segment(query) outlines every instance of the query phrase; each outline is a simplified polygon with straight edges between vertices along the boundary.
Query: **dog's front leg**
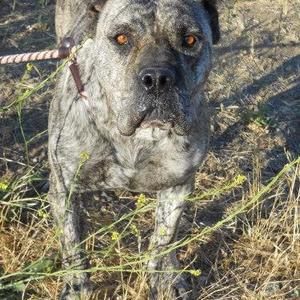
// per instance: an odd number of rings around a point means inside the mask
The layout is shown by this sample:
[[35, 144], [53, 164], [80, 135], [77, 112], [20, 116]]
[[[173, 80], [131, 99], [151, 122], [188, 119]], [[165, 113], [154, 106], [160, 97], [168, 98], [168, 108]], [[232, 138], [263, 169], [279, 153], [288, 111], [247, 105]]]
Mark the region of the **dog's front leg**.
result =
[[[180, 218], [184, 209], [186, 197], [193, 191], [194, 180], [190, 180], [188, 183], [165, 190], [158, 193], [158, 202], [156, 212], [155, 230], [151, 240], [151, 245], [150, 247], [153, 255], [158, 256], [151, 259], [148, 264], [148, 269], [150, 272], [150, 293], [151, 299], [168, 299], [168, 297], [172, 299], [191, 299], [188, 293], [188, 287], [185, 281], [184, 276], [172, 271], [181, 269], [179, 263], [176, 257], [176, 251], [173, 251], [163, 256], [158, 255], [167, 248], [169, 244], [176, 240], [178, 226], [180, 221]], [[163, 273], [157, 273], [154, 271], [163, 271]]]
[[88, 274], [80, 271], [87, 268], [87, 261], [80, 247], [80, 232], [78, 200], [75, 195], [70, 194], [70, 186], [59, 172], [57, 167], [52, 166], [52, 172], [50, 178], [50, 189], [48, 195], [57, 228], [57, 233], [61, 241], [63, 261], [63, 266], [67, 269], [71, 268], [76, 270], [76, 272], [70, 270], [64, 278], [65, 284], [60, 296], [60, 300], [72, 300], [87, 299], [90, 292], [90, 284]]

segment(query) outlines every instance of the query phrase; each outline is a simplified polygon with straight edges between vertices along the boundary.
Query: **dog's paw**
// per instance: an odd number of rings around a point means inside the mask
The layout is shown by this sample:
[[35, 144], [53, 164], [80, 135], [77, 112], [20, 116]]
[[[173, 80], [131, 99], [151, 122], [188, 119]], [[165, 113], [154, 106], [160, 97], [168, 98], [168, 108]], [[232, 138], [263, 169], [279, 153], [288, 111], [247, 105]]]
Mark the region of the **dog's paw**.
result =
[[169, 273], [165, 274], [152, 274], [150, 278], [150, 293], [149, 295], [151, 300], [159, 300], [163, 299], [174, 300], [192, 300], [192, 292], [190, 288], [184, 275], [182, 274], [175, 276]]
[[[149, 294], [151, 300], [159, 300], [164, 299], [173, 300], [177, 299], [182, 300], [189, 300], [193, 299], [192, 291], [187, 281], [186, 274], [180, 274], [171, 271], [173, 270], [180, 270], [180, 265], [176, 258], [175, 253], [172, 253], [163, 257], [151, 260], [148, 264], [148, 269], [151, 271], [165, 271], [163, 272], [154, 272], [150, 274], [150, 278], [149, 282], [150, 288], [150, 296]], [[170, 272], [167, 271], [170, 270]]]
[[90, 299], [92, 292], [92, 284], [89, 282], [83, 282], [85, 283], [81, 283], [65, 284], [65, 285], [60, 295], [60, 300], [86, 300]]

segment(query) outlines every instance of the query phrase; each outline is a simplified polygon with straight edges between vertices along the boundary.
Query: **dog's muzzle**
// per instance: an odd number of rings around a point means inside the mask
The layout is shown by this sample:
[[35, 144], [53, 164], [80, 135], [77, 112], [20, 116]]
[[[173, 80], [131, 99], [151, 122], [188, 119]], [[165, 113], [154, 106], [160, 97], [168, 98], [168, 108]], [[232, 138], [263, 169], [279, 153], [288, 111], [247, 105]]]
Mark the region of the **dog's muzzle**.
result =
[[142, 69], [138, 75], [139, 89], [142, 90], [142, 97], [134, 104], [129, 107], [125, 107], [123, 111], [119, 114], [118, 121], [118, 126], [119, 130], [122, 135], [130, 136], [135, 133], [137, 128], [147, 128], [151, 127], [158, 128], [162, 130], [169, 130], [174, 129], [175, 133], [179, 135], [188, 135], [191, 126], [189, 110], [185, 101], [175, 92], [176, 88], [176, 72], [172, 68], [162, 67], [151, 67]]

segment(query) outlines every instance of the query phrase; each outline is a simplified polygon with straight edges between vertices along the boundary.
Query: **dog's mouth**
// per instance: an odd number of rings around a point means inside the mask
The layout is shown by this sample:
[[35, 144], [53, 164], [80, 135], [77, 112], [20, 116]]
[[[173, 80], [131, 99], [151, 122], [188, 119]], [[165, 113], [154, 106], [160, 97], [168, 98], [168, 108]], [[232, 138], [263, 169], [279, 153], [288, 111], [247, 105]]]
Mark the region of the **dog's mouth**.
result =
[[168, 103], [164, 105], [155, 105], [157, 106], [149, 105], [147, 108], [147, 105], [134, 106], [126, 108], [119, 114], [118, 119], [118, 128], [121, 134], [126, 136], [130, 136], [134, 134], [137, 129], [157, 128], [161, 130], [168, 131], [172, 130], [178, 135], [188, 135], [190, 131], [191, 127], [191, 122], [190, 113], [189, 109], [178, 108], [175, 104], [171, 105]]
[[162, 130], [171, 130], [169, 129], [174, 128], [174, 123], [172, 122], [167, 122], [159, 120], [152, 120], [150, 121], [142, 121], [140, 125], [140, 127], [144, 129], [151, 128], [158, 128]]
[[152, 127], [153, 128], [158, 128], [162, 130], [168, 130], [172, 128], [174, 128], [174, 121], [175, 116], [170, 115], [169, 117], [165, 117], [163, 113], [158, 111], [158, 109], [153, 109], [153, 110], [147, 113], [144, 117], [140, 123], [138, 127], [144, 128], [144, 129]]

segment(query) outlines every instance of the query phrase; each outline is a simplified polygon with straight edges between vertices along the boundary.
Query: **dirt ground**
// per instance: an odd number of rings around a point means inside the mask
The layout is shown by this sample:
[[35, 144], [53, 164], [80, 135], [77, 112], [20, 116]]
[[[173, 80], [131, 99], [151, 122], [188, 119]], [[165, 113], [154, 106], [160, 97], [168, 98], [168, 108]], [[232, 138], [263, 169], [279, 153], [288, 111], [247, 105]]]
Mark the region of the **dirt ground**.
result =
[[[209, 155], [197, 179], [197, 191], [206, 191], [224, 184], [239, 175], [247, 176], [247, 183], [225, 195], [208, 198], [189, 207], [183, 218], [183, 225], [192, 226], [190, 234], [209, 226], [213, 226], [237, 205], [248, 200], [264, 186], [290, 161], [298, 157], [300, 153], [300, 0], [229, 0], [220, 2], [222, 40], [215, 48], [215, 63], [206, 90], [212, 112], [212, 125], [213, 133]], [[5, 275], [18, 272], [41, 256], [51, 260], [58, 249], [46, 198], [48, 170], [47, 155], [47, 116], [52, 93], [53, 80], [24, 101], [15, 102], [24, 92], [29, 91], [53, 72], [57, 65], [56, 61], [36, 64], [0, 67], [0, 299], [55, 299], [61, 284], [55, 277], [33, 282], [27, 285], [2, 290], [1, 281], [6, 284]], [[181, 251], [182, 262], [202, 271], [201, 275], [191, 280], [201, 299], [300, 299], [300, 258], [299, 167], [296, 171], [278, 185], [260, 206], [223, 227], [205, 240], [188, 246]], [[0, 55], [55, 48], [54, 23], [54, 0], [42, 0], [36, 1], [0, 0]], [[138, 293], [134, 281], [130, 276], [125, 280], [112, 272], [105, 274], [95, 274], [93, 279], [107, 291], [107, 299], [145, 299], [145, 292]], [[100, 210], [108, 212], [108, 220], [120, 217], [120, 204], [127, 212], [133, 204], [128, 194], [118, 202], [107, 203]], [[147, 240], [149, 221], [140, 218], [141, 231]], [[100, 226], [101, 222], [91, 216], [91, 220]], [[100, 293], [94, 299], [106, 299]]]

